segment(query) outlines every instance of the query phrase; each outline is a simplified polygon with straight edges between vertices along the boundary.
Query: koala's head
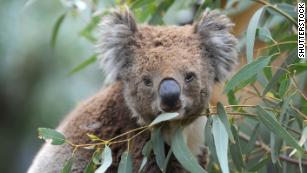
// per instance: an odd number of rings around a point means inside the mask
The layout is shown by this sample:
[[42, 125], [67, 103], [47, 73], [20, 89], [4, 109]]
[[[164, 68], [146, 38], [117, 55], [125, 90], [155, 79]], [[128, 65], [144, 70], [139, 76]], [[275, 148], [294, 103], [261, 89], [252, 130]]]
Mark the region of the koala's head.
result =
[[139, 117], [140, 123], [149, 123], [159, 114], [165, 112], [178, 112], [181, 117], [186, 117], [200, 113], [208, 104], [210, 96], [211, 88], [215, 82], [220, 82], [227, 78], [237, 61], [236, 38], [230, 32], [233, 25], [227, 17], [218, 13], [217, 11], [206, 11], [203, 15], [199, 22], [193, 25], [179, 26], [159, 26], [137, 25], [131, 13], [127, 10], [120, 12], [115, 12], [103, 18], [101, 28], [102, 35], [99, 46], [101, 64], [107, 76], [106, 80], [110, 82], [118, 80], [123, 81], [124, 85], [124, 96], [127, 104], [131, 110], [134, 116]]

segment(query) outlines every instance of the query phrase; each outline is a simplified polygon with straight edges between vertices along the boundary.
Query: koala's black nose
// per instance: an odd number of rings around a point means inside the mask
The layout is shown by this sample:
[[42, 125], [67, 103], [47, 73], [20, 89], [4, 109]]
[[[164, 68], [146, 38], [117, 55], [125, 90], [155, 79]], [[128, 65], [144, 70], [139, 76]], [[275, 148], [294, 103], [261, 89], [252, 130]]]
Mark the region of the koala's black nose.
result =
[[160, 84], [159, 90], [159, 94], [161, 99], [161, 107], [164, 111], [168, 112], [175, 111], [179, 109], [181, 105], [180, 100], [180, 87], [178, 83], [173, 79], [164, 79]]

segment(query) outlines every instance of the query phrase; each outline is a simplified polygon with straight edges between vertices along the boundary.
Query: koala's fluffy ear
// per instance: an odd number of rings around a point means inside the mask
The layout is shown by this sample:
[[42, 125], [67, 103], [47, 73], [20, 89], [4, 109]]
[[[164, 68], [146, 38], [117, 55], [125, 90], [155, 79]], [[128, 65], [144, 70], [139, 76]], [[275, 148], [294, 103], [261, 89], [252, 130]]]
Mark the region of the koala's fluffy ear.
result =
[[123, 73], [124, 67], [128, 65], [132, 60], [131, 60], [133, 52], [132, 51], [132, 46], [136, 44], [135, 35], [138, 30], [137, 25], [132, 15], [128, 9], [123, 10], [115, 10], [108, 15], [102, 18], [102, 22], [100, 26], [100, 34], [101, 32], [100, 40], [98, 46], [100, 56], [98, 57], [101, 66], [106, 74], [106, 81], [107, 83], [111, 82], [120, 78], [120, 74]]
[[211, 65], [212, 65], [215, 76], [214, 80], [218, 83], [226, 79], [237, 63], [238, 59], [238, 52], [236, 47], [237, 45], [237, 40], [230, 32], [230, 31], [234, 25], [226, 16], [221, 14], [217, 10], [212, 11], [206, 10], [203, 15], [200, 21], [196, 24], [195, 28], [195, 32], [200, 33], [200, 37], [204, 51], [204, 56], [210, 58]]

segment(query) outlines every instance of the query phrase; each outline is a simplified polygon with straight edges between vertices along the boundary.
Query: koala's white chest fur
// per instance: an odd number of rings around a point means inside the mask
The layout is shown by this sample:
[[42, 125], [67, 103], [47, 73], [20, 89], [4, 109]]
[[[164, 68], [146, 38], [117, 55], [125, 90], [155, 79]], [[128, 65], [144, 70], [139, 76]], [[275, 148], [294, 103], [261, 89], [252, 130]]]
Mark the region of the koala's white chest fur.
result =
[[[190, 150], [193, 154], [194, 156], [198, 156], [201, 155], [203, 150], [205, 146], [205, 139], [204, 135], [205, 131], [205, 127], [207, 122], [207, 117], [203, 116], [201, 116], [188, 125], [183, 129], [183, 136], [186, 143]], [[176, 125], [172, 125], [172, 123], [169, 128], [164, 130], [163, 132], [163, 136], [164, 136], [166, 142], [169, 144], [171, 143], [171, 138], [174, 133], [174, 132], [176, 129]]]

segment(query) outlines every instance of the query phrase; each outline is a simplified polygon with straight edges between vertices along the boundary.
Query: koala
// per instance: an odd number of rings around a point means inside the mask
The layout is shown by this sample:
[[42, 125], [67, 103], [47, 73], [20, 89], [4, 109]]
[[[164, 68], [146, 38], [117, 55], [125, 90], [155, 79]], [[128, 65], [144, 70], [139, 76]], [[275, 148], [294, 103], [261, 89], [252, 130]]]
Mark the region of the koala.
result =
[[[192, 118], [192, 121], [188, 122], [183, 131], [184, 138], [190, 150], [199, 161], [202, 166], [206, 165], [206, 154], [204, 150], [204, 130], [207, 118], [200, 115], [203, 110], [207, 108], [211, 97], [211, 92], [214, 85], [225, 80], [231, 73], [237, 63], [237, 39], [230, 33], [234, 24], [225, 16], [216, 11], [206, 10], [198, 22], [192, 25], [178, 26], [153, 26], [137, 24], [129, 10], [117, 10], [104, 17], [100, 26], [101, 36], [98, 46], [100, 56], [99, 61], [107, 76], [107, 83], [100, 92], [77, 106], [62, 122], [57, 129], [65, 135], [69, 141], [77, 144], [90, 143], [86, 133], [94, 134], [103, 139], [109, 139], [130, 130], [151, 123], [160, 113], [173, 112], [179, 112], [179, 119]], [[51, 173], [60, 172], [66, 160], [70, 158], [73, 149], [66, 144], [59, 146], [52, 146], [46, 143], [38, 153], [27, 173]], [[137, 172], [140, 167], [143, 157], [141, 152], [144, 145], [150, 138], [150, 132], [145, 132], [135, 138], [131, 141], [129, 150], [133, 158], [133, 172]], [[72, 169], [73, 173], [81, 173], [91, 158], [93, 151], [80, 148], [75, 154], [76, 159]], [[121, 154], [128, 148], [126, 143], [111, 144], [113, 163], [106, 172], [112, 173], [117, 172]], [[187, 172], [172, 155], [168, 167], [168, 172], [183, 173]], [[152, 153], [144, 169], [145, 173], [155, 173], [160, 171]], [[171, 143], [170, 137], [175, 129], [170, 122], [162, 132], [167, 144]], [[165, 149], [169, 149], [168, 144]]]

